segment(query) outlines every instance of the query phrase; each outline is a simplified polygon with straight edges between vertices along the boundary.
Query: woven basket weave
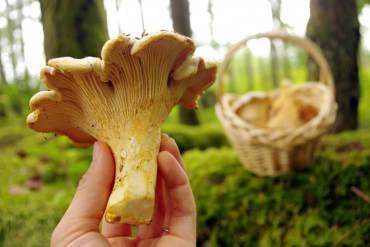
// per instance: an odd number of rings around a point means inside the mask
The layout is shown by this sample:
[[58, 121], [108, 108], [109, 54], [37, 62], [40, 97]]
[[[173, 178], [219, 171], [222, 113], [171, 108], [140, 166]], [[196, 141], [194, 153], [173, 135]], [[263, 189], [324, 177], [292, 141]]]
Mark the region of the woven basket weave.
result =
[[[218, 70], [218, 102], [216, 105], [216, 112], [219, 119], [225, 130], [227, 137], [239, 155], [242, 162], [246, 169], [260, 176], [274, 176], [284, 174], [295, 168], [301, 168], [309, 166], [312, 162], [320, 140], [326, 133], [335, 120], [337, 106], [335, 101], [333, 79], [329, 66], [318, 46], [311, 41], [307, 39], [280, 32], [268, 32], [246, 37], [231, 47], [226, 54], [224, 59]], [[303, 125], [293, 129], [287, 130], [280, 130], [265, 128], [259, 128], [244, 120], [237, 114], [237, 110], [244, 105], [251, 103], [251, 100], [258, 99], [272, 99], [279, 94], [279, 90], [271, 93], [252, 92], [241, 96], [230, 94], [224, 94], [224, 82], [223, 82], [225, 71], [234, 54], [250, 40], [260, 38], [279, 39], [285, 42], [291, 43], [301, 47], [308, 53], [319, 66], [320, 70], [320, 84], [316, 83], [306, 83], [300, 86], [298, 90], [310, 90], [313, 86], [321, 95], [321, 100], [317, 115], [312, 119]]]

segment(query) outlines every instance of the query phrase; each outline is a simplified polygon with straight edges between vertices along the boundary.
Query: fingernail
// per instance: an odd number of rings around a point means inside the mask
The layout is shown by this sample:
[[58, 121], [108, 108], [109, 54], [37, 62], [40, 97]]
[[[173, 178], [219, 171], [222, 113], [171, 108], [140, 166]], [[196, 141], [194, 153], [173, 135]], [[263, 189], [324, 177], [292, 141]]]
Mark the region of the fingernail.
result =
[[100, 155], [101, 151], [101, 147], [99, 143], [100, 142], [95, 142], [93, 146], [93, 161], [97, 160]]

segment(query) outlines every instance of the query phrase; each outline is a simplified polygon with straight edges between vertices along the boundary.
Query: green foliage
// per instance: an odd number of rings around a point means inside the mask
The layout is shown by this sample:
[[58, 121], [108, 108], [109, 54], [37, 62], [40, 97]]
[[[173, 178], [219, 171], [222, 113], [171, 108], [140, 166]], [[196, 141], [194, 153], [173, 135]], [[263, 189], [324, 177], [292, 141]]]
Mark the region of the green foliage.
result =
[[[242, 48], [233, 58], [230, 63], [224, 77], [225, 89], [226, 92], [239, 93], [245, 93], [251, 91], [271, 91], [274, 87], [272, 82], [271, 67], [271, 62], [269, 57], [261, 57], [253, 56], [247, 59], [246, 50]], [[284, 65], [283, 53], [279, 54], [278, 61], [279, 66], [277, 71], [279, 82], [284, 79], [288, 79], [293, 83], [301, 83], [305, 81], [307, 77], [306, 69], [307, 55], [301, 48], [288, 44], [284, 53], [290, 66]], [[252, 75], [247, 75], [247, 64], [250, 63]], [[282, 48], [277, 52], [282, 53]], [[217, 84], [212, 87], [218, 86]], [[261, 42], [259, 39], [257, 42]], [[283, 45], [279, 43], [281, 47]]]
[[31, 96], [38, 90], [38, 87], [33, 88], [29, 88], [21, 85], [27, 82], [14, 82], [13, 84], [7, 85], [0, 85], [0, 118], [9, 117], [14, 117], [14, 115], [23, 115], [28, 109], [28, 101]]
[[370, 0], [357, 0], [358, 9], [361, 11], [364, 6], [370, 4]]
[[[37, 134], [27, 129], [21, 124], [13, 124], [0, 128], [0, 141], [1, 159], [0, 164], [1, 168], [0, 177], [0, 246], [48, 246], [51, 233], [68, 206], [79, 178], [86, 170], [89, 164], [91, 149], [78, 149], [74, 147], [64, 138], [48, 134]], [[34, 177], [40, 177], [43, 183], [39, 190], [30, 190], [26, 184]]]
[[13, 196], [10, 198], [1, 198], [8, 201], [3, 206], [1, 203], [0, 212], [1, 216], [0, 223], [0, 246], [28, 246], [32, 247], [45, 246], [49, 246], [50, 237], [53, 229], [60, 219], [72, 198], [73, 186], [68, 186], [63, 182], [61, 183], [49, 185], [42, 189], [42, 192], [27, 192], [26, 194]]
[[370, 134], [365, 132], [360, 134], [348, 133], [328, 138], [324, 150], [313, 167], [304, 171], [297, 171], [284, 176], [261, 178], [246, 171], [239, 162], [236, 153], [229, 148], [211, 149], [203, 152], [197, 151], [188, 151], [184, 157], [196, 198], [198, 210], [198, 246], [358, 246], [366, 246], [370, 241], [370, 206], [351, 192], [351, 186], [355, 186], [370, 195], [370, 177], [368, 172], [370, 168]]
[[192, 149], [198, 149], [203, 150], [210, 147], [221, 147], [229, 144], [228, 143], [222, 128], [217, 124], [205, 124], [198, 126], [192, 126], [177, 124], [172, 124], [168, 123], [162, 127], [162, 131], [167, 134], [171, 137], [175, 139], [179, 147], [182, 152]]

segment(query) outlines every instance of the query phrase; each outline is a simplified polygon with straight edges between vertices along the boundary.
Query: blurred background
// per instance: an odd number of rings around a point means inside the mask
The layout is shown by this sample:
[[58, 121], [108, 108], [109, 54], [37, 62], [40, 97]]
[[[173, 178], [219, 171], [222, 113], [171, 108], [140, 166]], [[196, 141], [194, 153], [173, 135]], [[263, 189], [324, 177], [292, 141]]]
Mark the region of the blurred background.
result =
[[[183, 153], [197, 202], [198, 210], [198, 246], [370, 246], [370, 4], [369, 0], [258, 0], [93, 0], [0, 0], [0, 246], [48, 246], [50, 234], [67, 207], [80, 177], [87, 168], [91, 158], [91, 149], [76, 149], [65, 138], [50, 134], [35, 133], [26, 128], [25, 119], [29, 111], [28, 102], [33, 93], [45, 88], [40, 84], [38, 73], [49, 58], [64, 56], [77, 57], [98, 56], [105, 41], [122, 33], [137, 37], [160, 30], [173, 30], [193, 38], [198, 48], [195, 54], [219, 63], [230, 46], [248, 35], [263, 31], [278, 30], [310, 38], [320, 46], [331, 67], [336, 85], [336, 96], [339, 107], [337, 120], [330, 136], [325, 138], [315, 163], [311, 168], [278, 177], [259, 178], [243, 168], [235, 151], [231, 148], [213, 110], [217, 100], [217, 87], [213, 86], [201, 97], [198, 110], [188, 110], [178, 107], [174, 109], [163, 127], [163, 131], [176, 139]], [[250, 42], [234, 56], [227, 69], [224, 81], [228, 92], [240, 94], [252, 91], [269, 91], [278, 87], [284, 77], [297, 84], [317, 78], [318, 72], [302, 49], [285, 43], [262, 39]]]

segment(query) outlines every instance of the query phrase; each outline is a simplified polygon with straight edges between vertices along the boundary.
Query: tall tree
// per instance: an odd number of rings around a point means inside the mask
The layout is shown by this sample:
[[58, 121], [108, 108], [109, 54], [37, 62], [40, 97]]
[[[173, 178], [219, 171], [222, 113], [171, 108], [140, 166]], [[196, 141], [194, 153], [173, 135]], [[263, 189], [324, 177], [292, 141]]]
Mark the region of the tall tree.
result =
[[214, 34], [214, 19], [213, 4], [213, 0], [208, 0], [208, 4], [207, 9], [209, 16], [209, 26], [211, 39], [211, 43], [213, 44], [215, 43]]
[[251, 50], [246, 46], [245, 50], [245, 54], [246, 70], [247, 87], [248, 91], [250, 91], [254, 90], [254, 73], [253, 58]]
[[[360, 94], [359, 87], [358, 54], [360, 35], [358, 16], [357, 1], [353, 0], [340, 1], [334, 0], [311, 0], [310, 5], [311, 14], [307, 29], [307, 36], [320, 46], [331, 67], [336, 87], [336, 97], [339, 107], [336, 122], [334, 128], [336, 132], [349, 129], [354, 129], [358, 127], [358, 107]], [[310, 69], [311, 78], [317, 79], [318, 75], [318, 69]]]
[[[274, 88], [278, 87], [279, 83], [279, 63], [277, 51], [277, 46], [274, 40], [270, 40], [270, 63], [271, 69], [272, 85]], [[281, 1], [279, 0], [270, 0], [271, 10], [272, 19], [274, 28], [279, 29], [283, 28], [282, 27], [282, 23], [280, 15], [281, 5]]]
[[[188, 0], [171, 0], [170, 3], [171, 14], [173, 25], [173, 29], [177, 32], [190, 37], [192, 36], [192, 33], [190, 21], [190, 15], [189, 4]], [[180, 106], [179, 110], [179, 114], [180, 122], [185, 124], [194, 125], [199, 124], [199, 120], [195, 111], [187, 109], [181, 106]]]
[[9, 2], [10, 1], [6, 0], [4, 1], [5, 5], [5, 16], [7, 20], [6, 32], [7, 36], [7, 45], [12, 67], [12, 74], [14, 81], [16, 78], [17, 60], [17, 56], [16, 52], [14, 48], [15, 41], [14, 34], [15, 28], [16, 30], [14, 18], [10, 16], [10, 12], [12, 11], [12, 7]]
[[15, 22], [17, 30], [19, 31], [21, 35], [20, 34], [18, 42], [20, 45], [20, 52], [19, 56], [22, 60], [22, 62], [24, 66], [24, 70], [23, 74], [24, 80], [23, 80], [26, 84], [22, 86], [28, 86], [27, 81], [28, 83], [29, 75], [25, 59], [25, 45], [23, 37], [23, 32], [22, 21], [24, 20], [24, 16], [23, 12], [24, 2], [21, 0], [16, 0], [17, 18], [16, 22]]
[[256, 80], [257, 82], [261, 82], [254, 85], [254, 90], [270, 90], [273, 88], [271, 84], [265, 83], [271, 80], [271, 67], [269, 67], [269, 61], [267, 60], [262, 57], [257, 57], [256, 60], [257, 69], [258, 73], [255, 74]]
[[2, 50], [1, 41], [0, 44], [0, 87], [3, 84], [7, 84], [7, 80], [4, 69], [2, 58]]
[[145, 29], [144, 14], [142, 0], [138, 0], [140, 11], [141, 20], [142, 28], [142, 32], [145, 33]]
[[123, 33], [122, 27], [121, 26], [119, 14], [120, 10], [121, 0], [115, 0], [115, 7], [117, 19], [118, 31], [119, 34]]
[[227, 90], [231, 92], [235, 93], [237, 92], [236, 83], [235, 68], [235, 63], [231, 62], [230, 62], [227, 68], [226, 73], [228, 83], [229, 87]]
[[46, 59], [63, 56], [70, 56], [78, 58], [89, 56], [100, 56], [100, 52], [103, 45], [108, 38], [107, 23], [103, 0], [65, 0], [61, 1], [57, 0], [40, 0], [45, 41], [44, 42]]
[[[275, 29], [284, 30], [288, 29], [290, 27], [282, 20], [281, 16], [282, 0], [269, 0], [270, 2], [273, 25]], [[275, 82], [279, 80], [281, 76], [280, 77], [279, 70], [279, 62], [277, 48], [276, 43], [272, 42], [270, 43], [271, 53], [271, 66], [273, 81], [275, 80]], [[290, 65], [288, 55], [288, 44], [284, 42], [282, 46], [281, 61], [282, 62], [283, 74], [284, 77], [289, 77], [290, 75]]]
[[270, 60], [271, 72], [272, 86], [273, 88], [277, 88], [279, 85], [279, 64], [277, 50], [276, 44], [274, 40], [271, 40], [270, 43]]

